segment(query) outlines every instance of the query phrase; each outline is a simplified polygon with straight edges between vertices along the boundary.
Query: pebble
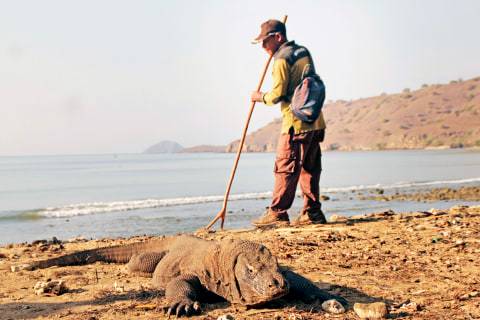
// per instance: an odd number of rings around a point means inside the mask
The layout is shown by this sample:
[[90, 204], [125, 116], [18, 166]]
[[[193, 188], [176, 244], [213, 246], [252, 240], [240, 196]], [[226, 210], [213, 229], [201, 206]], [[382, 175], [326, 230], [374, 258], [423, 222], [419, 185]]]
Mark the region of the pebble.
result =
[[10, 268], [12, 273], [13, 272], [18, 272], [22, 270], [32, 270], [32, 267], [28, 264], [22, 264], [18, 265], [12, 265]]
[[122, 284], [118, 283], [115, 281], [113, 286], [114, 290], [114, 291], [122, 293], [125, 292], [125, 286]]
[[321, 306], [324, 311], [329, 313], [336, 314], [340, 314], [345, 312], [345, 309], [341, 303], [334, 299], [329, 299], [331, 300], [324, 301]]
[[35, 284], [34, 288], [35, 294], [40, 295], [60, 295], [68, 291], [64, 281], [62, 280], [52, 280], [48, 281], [40, 281]]
[[467, 294], [463, 295], [459, 297], [459, 300], [467, 300], [473, 297], [475, 297], [480, 296], [480, 292], [478, 291], [475, 291], [471, 292]]
[[451, 231], [441, 231], [440, 234], [441, 235], [444, 237], [448, 237], [446, 238], [450, 237], [451, 233]]
[[77, 236], [79, 237], [75, 237], [67, 240], [66, 242], [72, 243], [79, 242], [85, 242], [89, 241], [84, 237], [82, 236]]
[[219, 320], [234, 320], [234, 317], [232, 315], [228, 314], [220, 316], [216, 319]]
[[426, 227], [423, 225], [418, 225], [413, 228], [415, 231], [421, 231], [426, 230]]
[[355, 303], [353, 307], [354, 311], [360, 319], [384, 319], [388, 313], [386, 305], [384, 302], [376, 302], [374, 303]]
[[429, 210], [429, 212], [430, 212], [435, 216], [447, 215], [448, 213], [442, 210], [440, 210], [432, 208], [432, 209]]
[[331, 223], [332, 222], [343, 222], [348, 220], [348, 218], [344, 216], [335, 214], [331, 215], [329, 219]]

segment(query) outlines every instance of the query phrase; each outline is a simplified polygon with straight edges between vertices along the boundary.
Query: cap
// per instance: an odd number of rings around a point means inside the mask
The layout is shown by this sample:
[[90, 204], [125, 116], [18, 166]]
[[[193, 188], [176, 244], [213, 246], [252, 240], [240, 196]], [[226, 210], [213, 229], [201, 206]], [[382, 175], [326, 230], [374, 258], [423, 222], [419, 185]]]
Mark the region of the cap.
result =
[[261, 24], [261, 29], [260, 34], [252, 41], [253, 45], [261, 42], [267, 37], [276, 33], [281, 33], [285, 35], [286, 31], [285, 24], [280, 21], [272, 19]]

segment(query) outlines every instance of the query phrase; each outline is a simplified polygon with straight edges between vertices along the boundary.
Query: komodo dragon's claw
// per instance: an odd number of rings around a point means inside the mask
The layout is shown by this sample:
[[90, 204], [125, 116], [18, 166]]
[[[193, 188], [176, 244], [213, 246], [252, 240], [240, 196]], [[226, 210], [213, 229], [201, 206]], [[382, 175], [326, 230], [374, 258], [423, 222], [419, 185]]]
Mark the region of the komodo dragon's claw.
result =
[[188, 317], [194, 314], [199, 314], [201, 311], [200, 303], [196, 301], [193, 301], [189, 299], [185, 299], [181, 300], [171, 304], [166, 311], [168, 319], [171, 315], [175, 315], [177, 317], [184, 315]]

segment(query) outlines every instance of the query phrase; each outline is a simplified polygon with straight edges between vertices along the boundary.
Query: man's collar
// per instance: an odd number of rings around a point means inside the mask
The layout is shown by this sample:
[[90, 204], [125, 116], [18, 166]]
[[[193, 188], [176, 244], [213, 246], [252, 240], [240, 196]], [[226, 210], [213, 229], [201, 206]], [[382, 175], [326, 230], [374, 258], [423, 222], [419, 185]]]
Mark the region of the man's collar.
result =
[[287, 41], [281, 44], [278, 48], [274, 54], [274, 57], [284, 48], [295, 44], [294, 40], [290, 40], [292, 41]]

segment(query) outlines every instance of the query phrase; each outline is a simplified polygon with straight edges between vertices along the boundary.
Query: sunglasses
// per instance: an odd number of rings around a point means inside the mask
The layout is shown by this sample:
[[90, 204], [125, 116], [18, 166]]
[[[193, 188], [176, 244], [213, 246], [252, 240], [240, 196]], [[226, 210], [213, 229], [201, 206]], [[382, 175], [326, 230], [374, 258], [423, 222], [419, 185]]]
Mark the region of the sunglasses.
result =
[[273, 36], [277, 34], [279, 32], [274, 32], [267, 34], [265, 38], [262, 39], [262, 43], [265, 43], [266, 40]]

